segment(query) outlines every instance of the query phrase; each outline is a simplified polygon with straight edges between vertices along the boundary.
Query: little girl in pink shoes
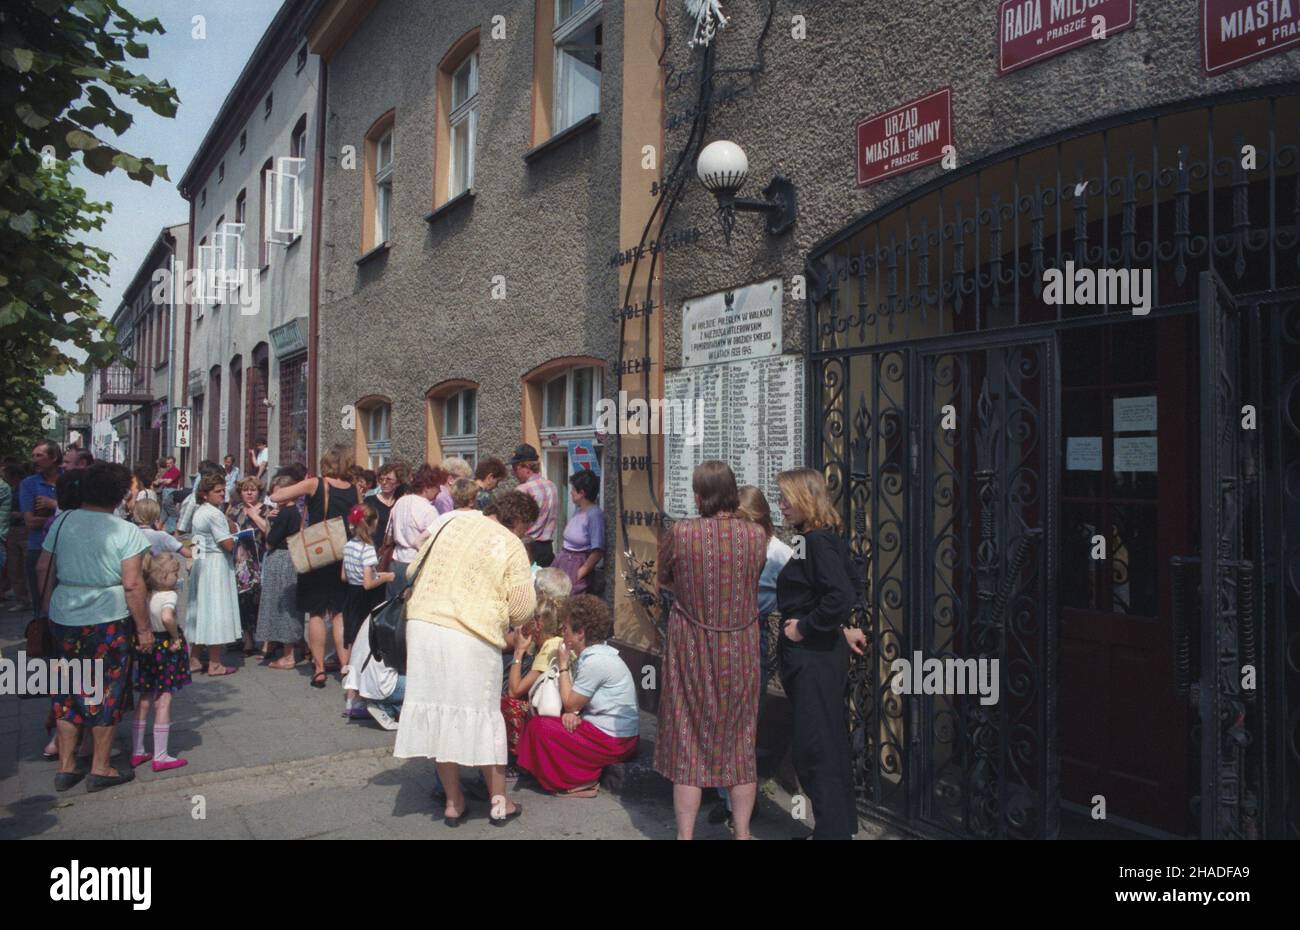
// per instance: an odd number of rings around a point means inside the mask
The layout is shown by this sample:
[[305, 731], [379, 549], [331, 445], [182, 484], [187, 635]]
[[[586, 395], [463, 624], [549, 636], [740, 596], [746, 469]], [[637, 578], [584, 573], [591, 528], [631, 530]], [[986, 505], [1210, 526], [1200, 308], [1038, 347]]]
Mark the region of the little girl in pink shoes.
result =
[[[173, 554], [145, 555], [144, 561], [144, 570], [150, 595], [149, 608], [152, 629], [156, 635], [154, 646], [149, 650], [136, 652], [134, 667], [134, 685], [137, 703], [137, 713], [134, 721], [132, 767], [151, 761], [154, 773], [186, 766], [187, 760], [169, 755], [167, 749], [170, 726], [170, 707], [172, 694], [191, 681], [188, 649], [176, 621], [177, 590], [179, 564]], [[157, 707], [153, 732], [154, 753], [145, 754], [145, 735], [150, 712]]]

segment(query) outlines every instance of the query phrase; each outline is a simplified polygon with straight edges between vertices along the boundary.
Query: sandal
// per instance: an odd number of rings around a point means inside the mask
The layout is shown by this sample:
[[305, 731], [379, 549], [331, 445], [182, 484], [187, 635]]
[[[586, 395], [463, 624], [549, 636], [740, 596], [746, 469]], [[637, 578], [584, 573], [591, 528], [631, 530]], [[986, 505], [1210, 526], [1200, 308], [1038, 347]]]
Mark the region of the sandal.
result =
[[326, 687], [328, 677], [327, 673], [322, 671], [314, 674], [310, 682], [310, 685], [315, 688], [322, 689]]
[[515, 802], [515, 810], [500, 818], [489, 817], [490, 823], [494, 826], [499, 827], [503, 827], [511, 821], [519, 818], [522, 814], [523, 809], [522, 804]]
[[599, 795], [600, 788], [599, 783], [595, 783], [590, 785], [577, 787], [565, 791], [557, 792], [556, 796], [564, 798], [593, 798]]
[[238, 667], [226, 666], [222, 666], [222, 671], [213, 671], [209, 670], [207, 673], [210, 678], [223, 677], [235, 674], [238, 670]]
[[286, 658], [282, 658], [265, 663], [265, 667], [278, 670], [291, 670], [299, 664], [297, 661], [291, 661], [286, 663]]

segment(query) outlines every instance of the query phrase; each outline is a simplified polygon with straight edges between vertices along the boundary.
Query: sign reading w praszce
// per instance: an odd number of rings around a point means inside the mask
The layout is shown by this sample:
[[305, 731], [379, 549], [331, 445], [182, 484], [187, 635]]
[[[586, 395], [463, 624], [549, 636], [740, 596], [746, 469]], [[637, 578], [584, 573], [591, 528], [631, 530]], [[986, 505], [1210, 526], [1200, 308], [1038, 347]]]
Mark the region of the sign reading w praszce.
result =
[[998, 20], [999, 73], [1006, 73], [1131, 27], [1135, 18], [1135, 0], [1003, 0], [1000, 6]]
[[1205, 74], [1215, 75], [1268, 55], [1277, 53], [1300, 44], [1300, 0], [1202, 0], [1202, 40]]
[[859, 122], [856, 128], [857, 185], [861, 186], [938, 161], [944, 156], [944, 149], [952, 144], [951, 89], [944, 88], [929, 95]]

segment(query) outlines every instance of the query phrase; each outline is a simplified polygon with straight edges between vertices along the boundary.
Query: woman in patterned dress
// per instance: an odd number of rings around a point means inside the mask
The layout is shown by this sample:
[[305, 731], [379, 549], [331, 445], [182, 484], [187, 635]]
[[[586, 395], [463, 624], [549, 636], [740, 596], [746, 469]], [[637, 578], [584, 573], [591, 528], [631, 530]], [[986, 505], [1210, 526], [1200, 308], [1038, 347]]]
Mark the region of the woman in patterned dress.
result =
[[692, 839], [704, 786], [730, 788], [736, 839], [747, 839], [757, 787], [755, 747], [760, 678], [757, 591], [766, 556], [767, 539], [762, 528], [737, 514], [738, 491], [732, 469], [722, 461], [705, 461], [695, 469], [692, 483], [700, 518], [676, 522], [661, 544], [658, 581], [676, 595], [668, 624], [654, 768], [672, 782], [678, 839]]
[[[230, 505], [229, 516], [239, 532], [252, 531], [252, 538], [240, 538], [235, 551], [235, 572], [245, 657], [250, 657], [257, 653], [255, 634], [258, 622], [261, 587], [262, 566], [269, 523], [265, 516], [271, 507], [263, 502], [263, 484], [255, 477], [246, 477], [239, 480], [235, 486], [240, 498], [239, 503]], [[264, 662], [268, 659], [269, 642], [263, 640], [262, 657]]]

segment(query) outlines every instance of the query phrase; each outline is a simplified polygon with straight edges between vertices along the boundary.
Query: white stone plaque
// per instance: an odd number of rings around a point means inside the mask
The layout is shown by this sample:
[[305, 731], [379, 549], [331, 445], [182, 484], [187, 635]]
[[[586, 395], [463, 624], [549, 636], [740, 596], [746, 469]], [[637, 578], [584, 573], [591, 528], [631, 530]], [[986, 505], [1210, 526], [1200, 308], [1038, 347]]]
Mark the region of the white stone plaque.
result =
[[1113, 471], [1118, 472], [1157, 472], [1157, 437], [1117, 437], [1114, 441], [1114, 456]]
[[780, 523], [776, 477], [779, 472], [804, 466], [804, 361], [795, 355], [772, 358], [685, 369], [665, 374], [665, 399], [691, 405], [698, 399], [703, 400], [703, 424], [697, 444], [688, 444], [686, 435], [670, 434], [665, 437], [665, 510], [674, 518], [697, 516], [691, 482], [694, 467], [705, 460], [719, 459], [731, 465], [739, 485], [753, 484], [763, 491], [772, 509], [774, 522]]
[[1153, 431], [1157, 429], [1157, 396], [1152, 395], [1136, 397], [1113, 398], [1113, 432], [1134, 432]]
[[1103, 467], [1102, 450], [1102, 437], [1080, 437], [1072, 436], [1067, 438], [1066, 466], [1067, 470], [1084, 471], [1101, 471]]
[[781, 355], [783, 343], [782, 313], [783, 299], [782, 278], [774, 278], [759, 284], [689, 300], [682, 306], [683, 336], [682, 340], [683, 368]]

